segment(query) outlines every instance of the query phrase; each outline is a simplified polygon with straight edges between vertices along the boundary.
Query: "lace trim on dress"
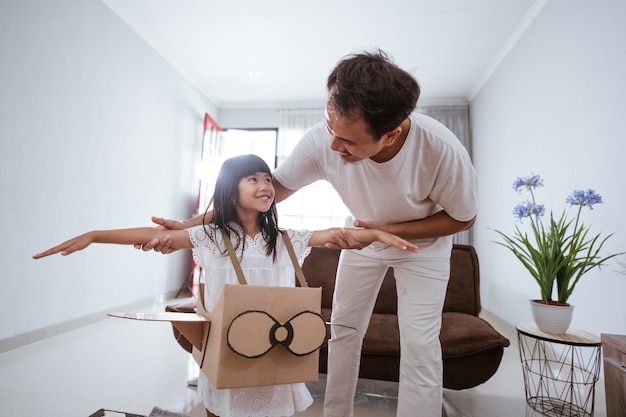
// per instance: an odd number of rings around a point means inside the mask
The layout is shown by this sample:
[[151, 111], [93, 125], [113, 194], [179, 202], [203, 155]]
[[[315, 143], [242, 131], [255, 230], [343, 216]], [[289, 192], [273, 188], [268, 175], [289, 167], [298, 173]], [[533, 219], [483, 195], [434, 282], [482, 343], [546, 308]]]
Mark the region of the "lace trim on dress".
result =
[[[222, 238], [220, 233], [212, 234], [213, 230], [209, 228], [208, 232], [213, 235], [209, 236], [204, 226], [198, 226], [188, 229], [189, 238], [196, 249], [202, 248], [203, 251], [193, 250], [193, 258], [196, 263], [201, 265], [210, 262], [211, 258], [227, 256], [223, 245]], [[308, 245], [309, 240], [313, 232], [309, 230], [300, 230], [286, 229], [299, 263], [302, 264], [304, 260], [310, 253], [311, 249]], [[248, 255], [266, 256], [266, 243], [261, 232], [253, 238], [246, 236], [245, 246]], [[238, 257], [241, 257], [242, 244], [235, 250]], [[234, 227], [239, 233], [243, 233], [239, 225], [234, 225]], [[284, 243], [279, 241], [278, 245], [284, 245]]]
[[310, 253], [311, 249], [308, 245], [308, 243], [313, 232], [314, 231], [308, 230], [298, 230], [286, 229], [291, 242], [299, 262], [301, 266], [305, 259]]

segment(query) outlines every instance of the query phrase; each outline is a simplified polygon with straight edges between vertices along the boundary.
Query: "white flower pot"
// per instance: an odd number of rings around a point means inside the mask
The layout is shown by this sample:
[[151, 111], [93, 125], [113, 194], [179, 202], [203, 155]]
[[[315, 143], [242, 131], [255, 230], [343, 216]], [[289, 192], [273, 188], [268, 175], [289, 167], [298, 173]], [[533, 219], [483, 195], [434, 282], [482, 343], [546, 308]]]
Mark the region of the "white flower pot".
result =
[[566, 333], [571, 323], [573, 314], [574, 306], [570, 305], [553, 305], [541, 303], [536, 300], [530, 300], [531, 311], [534, 321], [538, 328], [540, 330], [547, 333], [556, 334], [562, 334]]

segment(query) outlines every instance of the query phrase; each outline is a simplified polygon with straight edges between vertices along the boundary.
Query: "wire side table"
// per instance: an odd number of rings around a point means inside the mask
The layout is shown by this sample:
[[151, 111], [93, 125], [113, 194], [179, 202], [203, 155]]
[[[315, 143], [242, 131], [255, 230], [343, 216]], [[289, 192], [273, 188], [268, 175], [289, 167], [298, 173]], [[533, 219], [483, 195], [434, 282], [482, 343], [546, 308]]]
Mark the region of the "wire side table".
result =
[[540, 331], [534, 323], [517, 324], [517, 334], [527, 402], [533, 409], [547, 416], [556, 417], [593, 417], [595, 397], [595, 385], [599, 377], [601, 362], [601, 340], [599, 336], [580, 330], [570, 329], [564, 334], [551, 334]]

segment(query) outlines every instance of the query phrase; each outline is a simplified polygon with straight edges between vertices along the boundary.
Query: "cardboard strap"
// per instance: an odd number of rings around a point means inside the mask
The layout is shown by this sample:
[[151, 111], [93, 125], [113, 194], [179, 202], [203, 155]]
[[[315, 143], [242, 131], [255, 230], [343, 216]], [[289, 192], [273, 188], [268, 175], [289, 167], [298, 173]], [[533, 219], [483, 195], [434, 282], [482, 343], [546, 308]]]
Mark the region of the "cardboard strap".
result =
[[228, 251], [228, 253], [234, 268], [238, 279], [241, 285], [247, 285], [240, 263], [237, 258], [235, 254], [233, 246], [227, 233], [222, 229], [222, 235]]
[[[283, 241], [286, 247], [295, 270], [298, 281], [301, 287], [309, 287], [303, 272], [297, 260], [294, 250], [287, 233], [284, 229], [280, 231], [283, 236]], [[240, 263], [235, 254], [235, 252], [229, 237], [227, 233], [222, 229], [222, 235], [228, 251], [229, 256], [234, 267], [238, 280], [241, 285], [247, 285]]]

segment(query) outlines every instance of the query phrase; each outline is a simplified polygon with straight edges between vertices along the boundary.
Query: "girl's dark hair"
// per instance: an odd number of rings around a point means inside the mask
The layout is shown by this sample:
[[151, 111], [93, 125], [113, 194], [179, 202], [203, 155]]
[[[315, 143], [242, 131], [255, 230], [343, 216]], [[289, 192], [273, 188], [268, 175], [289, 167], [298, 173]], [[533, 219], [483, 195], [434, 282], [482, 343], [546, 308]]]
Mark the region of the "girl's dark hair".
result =
[[[229, 236], [233, 231], [237, 239], [232, 245], [236, 248], [242, 247], [242, 254], [245, 249], [245, 229], [243, 235], [240, 235], [238, 230], [232, 227], [233, 222], [244, 228], [236, 213], [234, 202], [238, 196], [238, 185], [241, 179], [259, 172], [271, 174], [270, 168], [262, 158], [251, 154], [229, 158], [223, 163], [216, 180], [214, 193], [211, 200], [213, 215], [209, 223], [206, 218], [211, 205], [207, 209], [203, 218], [203, 227], [208, 236], [215, 242], [216, 234], [225, 231]], [[268, 212], [260, 213], [258, 218], [263, 237], [266, 243], [266, 256], [272, 255], [274, 260], [276, 259], [276, 243], [279, 231], [277, 223], [277, 214], [275, 202], [272, 203]]]
[[403, 70], [393, 63], [381, 49], [375, 53], [365, 53], [350, 55], [341, 60], [330, 74], [327, 81], [327, 87], [330, 93], [329, 101], [335, 111], [343, 117], [356, 117], [361, 116], [368, 125], [377, 142], [385, 134], [399, 126], [410, 114], [414, 110], [420, 94], [420, 87], [416, 80], [407, 72]]

